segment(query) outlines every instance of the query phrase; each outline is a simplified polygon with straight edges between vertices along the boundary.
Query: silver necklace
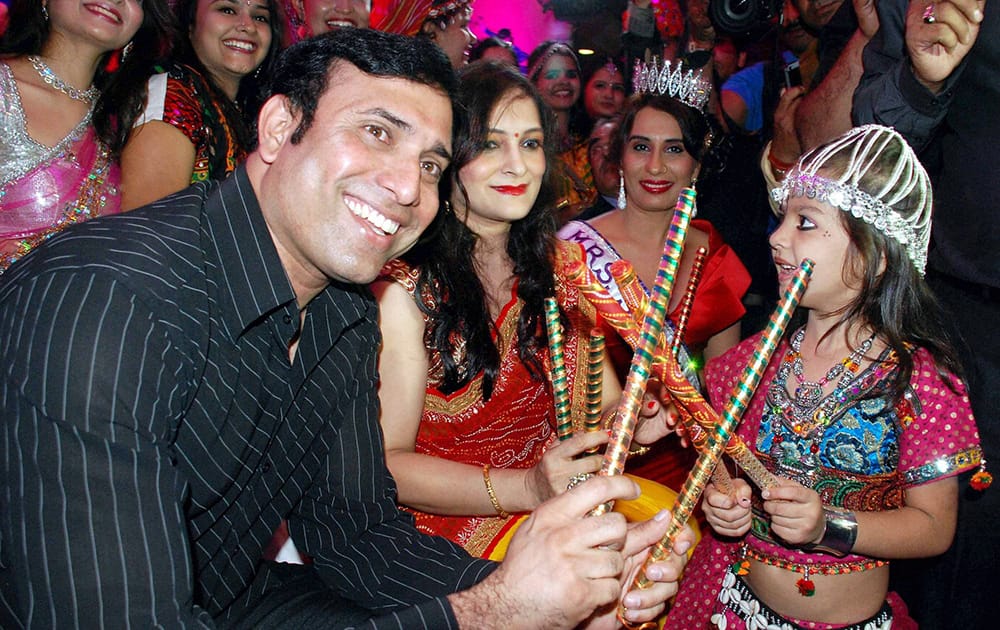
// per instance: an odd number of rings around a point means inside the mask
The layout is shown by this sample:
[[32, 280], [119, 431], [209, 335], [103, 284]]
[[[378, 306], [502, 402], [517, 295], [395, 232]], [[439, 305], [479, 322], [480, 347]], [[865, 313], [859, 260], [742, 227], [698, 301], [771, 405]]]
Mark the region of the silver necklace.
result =
[[790, 343], [792, 353], [791, 370], [799, 384], [795, 389], [793, 403], [799, 410], [814, 410], [823, 396], [823, 388], [830, 382], [844, 375], [837, 387], [842, 389], [857, 373], [861, 361], [872, 345], [875, 337], [874, 333], [866, 339], [844, 359], [831, 367], [825, 376], [818, 381], [808, 381], [803, 378], [804, 369], [802, 357], [800, 351], [805, 332], [805, 326], [796, 333]]
[[63, 80], [46, 64], [36, 55], [29, 55], [27, 58], [31, 63], [33, 67], [43, 81], [51, 87], [75, 100], [87, 103], [92, 103], [98, 95], [98, 89], [92, 85], [87, 90], [79, 90], [69, 85]]

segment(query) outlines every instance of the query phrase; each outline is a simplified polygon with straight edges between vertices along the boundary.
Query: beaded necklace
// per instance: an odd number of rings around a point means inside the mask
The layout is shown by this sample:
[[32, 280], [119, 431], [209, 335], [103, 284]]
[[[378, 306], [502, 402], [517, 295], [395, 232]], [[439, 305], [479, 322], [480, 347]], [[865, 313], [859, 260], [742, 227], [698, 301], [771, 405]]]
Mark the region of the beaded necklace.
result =
[[92, 103], [98, 94], [98, 89], [92, 85], [85, 90], [80, 90], [68, 84], [62, 79], [37, 55], [29, 55], [27, 58], [41, 79], [47, 84], [56, 90], [75, 100], [87, 103]]

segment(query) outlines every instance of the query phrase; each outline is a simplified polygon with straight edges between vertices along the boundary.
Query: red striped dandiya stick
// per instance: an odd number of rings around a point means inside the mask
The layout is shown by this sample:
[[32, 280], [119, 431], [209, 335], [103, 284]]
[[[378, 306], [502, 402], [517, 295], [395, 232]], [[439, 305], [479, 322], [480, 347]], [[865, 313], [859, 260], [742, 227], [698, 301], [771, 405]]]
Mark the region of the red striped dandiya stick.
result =
[[[673, 214], [649, 304], [620, 401], [600, 473], [604, 475], [622, 475], [637, 422], [642, 399], [650, 374], [654, 353], [659, 343], [670, 297], [694, 205], [695, 193], [693, 189], [687, 188], [682, 190]], [[611, 506], [603, 505], [595, 508], [591, 514], [601, 514]]]

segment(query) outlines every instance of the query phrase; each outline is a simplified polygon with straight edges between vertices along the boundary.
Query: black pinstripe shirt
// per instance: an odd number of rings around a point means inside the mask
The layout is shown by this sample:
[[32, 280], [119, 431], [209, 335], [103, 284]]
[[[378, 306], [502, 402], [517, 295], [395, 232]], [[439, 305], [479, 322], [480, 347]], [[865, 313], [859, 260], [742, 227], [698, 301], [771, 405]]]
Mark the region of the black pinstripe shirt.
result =
[[476, 583], [495, 566], [469, 557], [448, 542], [420, 535], [395, 506], [395, 486], [384, 464], [375, 388], [378, 334], [375, 305], [366, 288], [332, 285], [309, 303], [294, 364], [286, 349], [300, 328], [297, 305], [243, 168], [221, 185], [198, 185], [146, 209], [81, 224], [12, 267], [0, 283], [0, 354], [2, 358], [0, 463], [0, 626], [171, 627], [210, 625], [254, 599], [261, 551], [280, 521], [287, 517], [293, 538], [332, 589], [379, 614], [373, 626], [402, 628], [455, 627], [454, 615], [443, 596]]

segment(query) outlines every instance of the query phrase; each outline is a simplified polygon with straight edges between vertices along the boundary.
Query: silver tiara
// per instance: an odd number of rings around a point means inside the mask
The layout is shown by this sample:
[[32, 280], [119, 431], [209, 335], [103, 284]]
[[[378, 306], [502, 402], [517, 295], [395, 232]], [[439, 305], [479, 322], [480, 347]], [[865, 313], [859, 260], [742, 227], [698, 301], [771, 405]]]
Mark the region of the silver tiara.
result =
[[668, 59], [661, 66], [655, 56], [651, 62], [636, 61], [633, 77], [633, 85], [635, 93], [665, 94], [699, 110], [703, 110], [709, 99], [713, 85], [702, 76], [702, 70], [685, 69], [680, 60], [673, 66]]
[[[772, 197], [780, 206], [787, 198], [804, 196], [828, 204], [864, 221], [879, 231], [901, 244], [918, 272], [924, 275], [931, 228], [932, 192], [928, 177], [911, 148], [895, 130], [877, 125], [866, 125], [852, 129], [838, 138], [804, 155], [779, 186], [771, 192]], [[881, 189], [870, 194], [857, 186], [857, 182], [875, 165], [879, 163], [883, 152], [893, 146], [900, 146], [900, 154], [886, 174], [886, 182]], [[838, 154], [846, 154], [850, 158], [843, 172], [836, 180], [820, 175], [828, 160]], [[918, 196], [918, 203], [905, 216], [892, 206], [903, 203], [914, 190]]]

